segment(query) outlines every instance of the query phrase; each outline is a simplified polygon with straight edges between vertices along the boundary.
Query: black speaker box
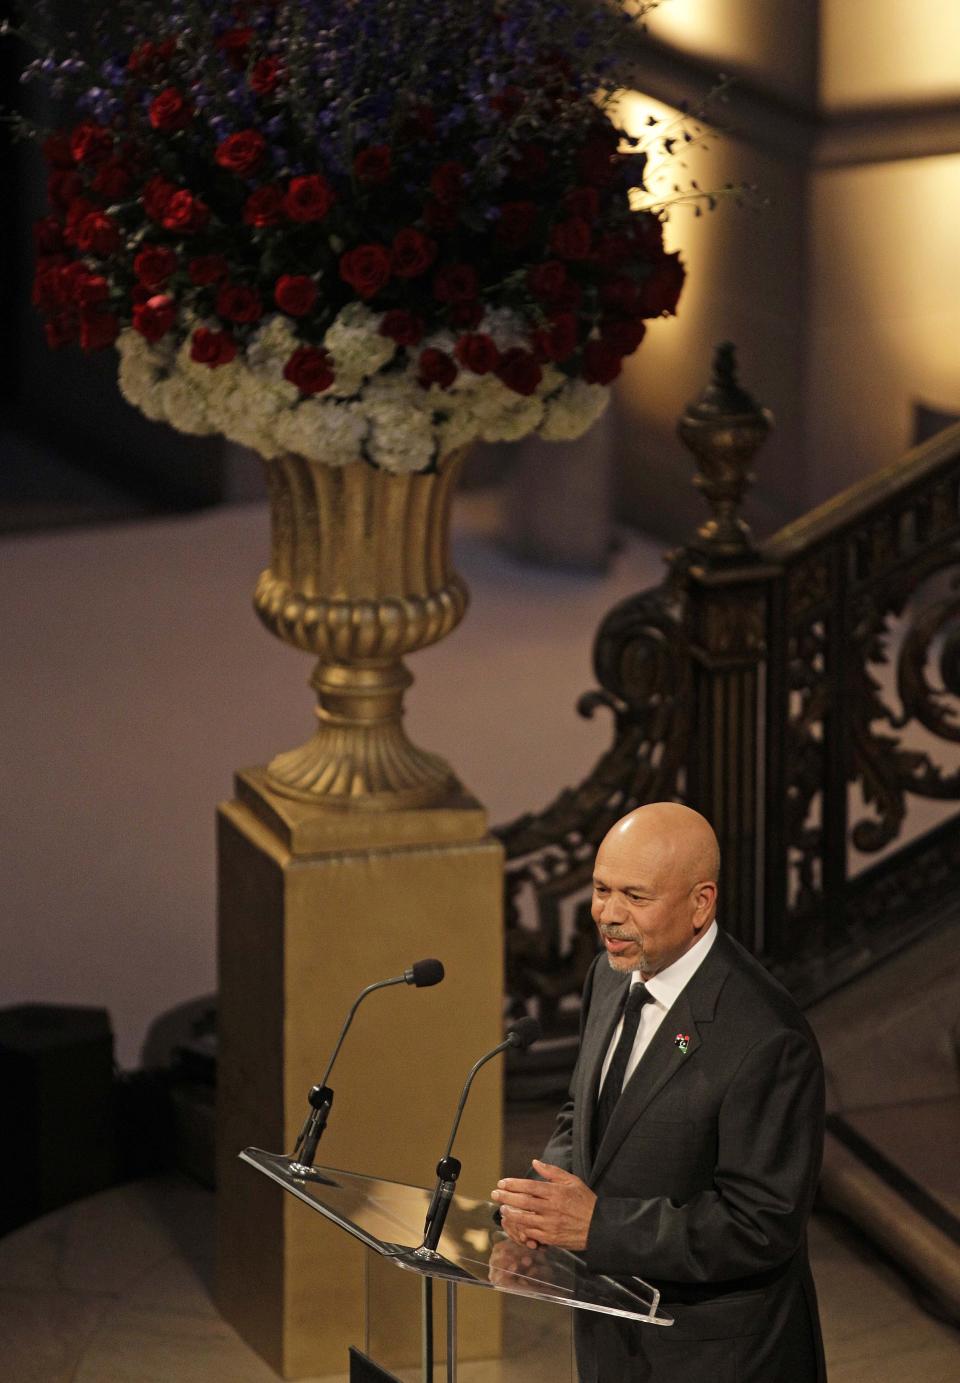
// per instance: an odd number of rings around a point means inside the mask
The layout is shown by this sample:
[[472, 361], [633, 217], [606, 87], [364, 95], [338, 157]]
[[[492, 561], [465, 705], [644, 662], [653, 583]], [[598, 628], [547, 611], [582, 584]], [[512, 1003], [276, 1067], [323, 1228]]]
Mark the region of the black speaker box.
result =
[[112, 1185], [116, 1178], [116, 1145], [114, 1107], [113, 1038], [107, 1012], [98, 1008], [39, 1005], [24, 1005], [0, 1010], [0, 1101], [3, 1111], [3, 1134], [0, 1140], [0, 1233], [5, 1233], [53, 1209]]

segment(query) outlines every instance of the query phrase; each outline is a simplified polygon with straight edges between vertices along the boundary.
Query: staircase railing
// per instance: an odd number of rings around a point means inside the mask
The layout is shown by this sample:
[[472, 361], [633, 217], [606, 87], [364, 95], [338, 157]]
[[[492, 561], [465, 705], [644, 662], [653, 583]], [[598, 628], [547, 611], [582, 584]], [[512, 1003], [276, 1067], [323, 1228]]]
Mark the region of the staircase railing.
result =
[[669, 556], [666, 581], [617, 605], [602, 621], [593, 648], [598, 688], [580, 699], [582, 715], [608, 708], [614, 723], [613, 744], [582, 783], [561, 793], [543, 812], [524, 816], [498, 829], [507, 851], [507, 985], [514, 1011], [536, 1007], [548, 1033], [559, 1037], [574, 1027], [578, 992], [597, 945], [589, 913], [589, 883], [596, 846], [615, 819], [642, 802], [675, 797], [705, 812], [719, 833], [722, 855], [722, 924], [781, 976], [803, 1001], [815, 998], [922, 929], [953, 903], [960, 848], [960, 736], [960, 424], [947, 430], [756, 546], [739, 513], [754, 457], [772, 421], [737, 384], [732, 346], [718, 348], [712, 384], [681, 418], [677, 430], [698, 461], [696, 481], [713, 511], [690, 543]]

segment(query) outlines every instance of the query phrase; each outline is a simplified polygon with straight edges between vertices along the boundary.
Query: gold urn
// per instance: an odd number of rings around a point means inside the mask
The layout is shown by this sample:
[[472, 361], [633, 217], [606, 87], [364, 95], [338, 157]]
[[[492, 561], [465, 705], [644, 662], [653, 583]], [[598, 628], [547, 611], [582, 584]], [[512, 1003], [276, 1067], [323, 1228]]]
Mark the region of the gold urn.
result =
[[403, 694], [413, 680], [403, 663], [404, 655], [437, 642], [458, 624], [468, 604], [467, 588], [452, 567], [449, 552], [449, 524], [452, 494], [465, 449], [447, 457], [431, 473], [401, 474], [378, 470], [359, 460], [337, 468], [290, 454], [265, 462], [271, 510], [271, 565], [258, 579], [253, 602], [262, 621], [277, 637], [319, 658], [310, 683], [317, 692], [317, 728], [312, 738], [300, 747], [277, 755], [267, 769], [267, 785], [283, 795], [336, 809], [378, 810], [427, 806], [441, 802], [460, 787], [445, 760], [412, 744], [403, 729]]

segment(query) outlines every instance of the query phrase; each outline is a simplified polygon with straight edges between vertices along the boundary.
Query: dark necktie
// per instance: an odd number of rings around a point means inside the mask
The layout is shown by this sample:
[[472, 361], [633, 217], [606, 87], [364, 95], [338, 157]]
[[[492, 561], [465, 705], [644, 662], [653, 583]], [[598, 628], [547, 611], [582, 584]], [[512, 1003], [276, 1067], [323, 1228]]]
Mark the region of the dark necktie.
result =
[[620, 1097], [627, 1067], [634, 1045], [644, 1004], [653, 1001], [653, 997], [642, 983], [628, 986], [623, 1012], [623, 1023], [620, 1036], [598, 1099], [593, 1122], [593, 1151], [597, 1150]]

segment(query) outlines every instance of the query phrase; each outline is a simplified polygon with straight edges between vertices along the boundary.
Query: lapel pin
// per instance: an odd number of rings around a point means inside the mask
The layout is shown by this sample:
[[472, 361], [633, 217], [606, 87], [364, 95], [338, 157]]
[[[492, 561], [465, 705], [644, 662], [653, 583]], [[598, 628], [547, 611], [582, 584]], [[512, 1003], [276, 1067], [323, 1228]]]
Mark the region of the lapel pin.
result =
[[690, 1040], [689, 1034], [678, 1033], [675, 1038], [675, 1044], [679, 1049], [682, 1055], [687, 1053]]

